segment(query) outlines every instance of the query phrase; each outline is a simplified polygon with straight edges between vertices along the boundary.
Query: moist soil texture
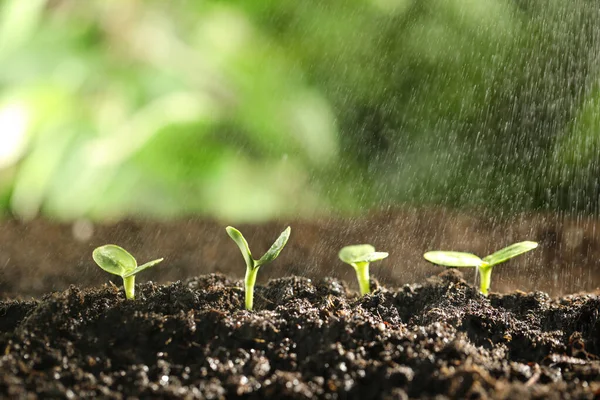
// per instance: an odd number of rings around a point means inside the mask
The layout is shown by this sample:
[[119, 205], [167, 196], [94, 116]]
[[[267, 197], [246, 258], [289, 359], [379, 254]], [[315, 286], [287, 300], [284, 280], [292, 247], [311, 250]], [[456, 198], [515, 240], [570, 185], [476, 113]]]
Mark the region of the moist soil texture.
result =
[[62, 292], [51, 293], [38, 300], [7, 300], [0, 302], [0, 393], [3, 398], [69, 398], [298, 399], [405, 399], [409, 398], [506, 399], [600, 399], [600, 298], [598, 293], [552, 298], [542, 292], [481, 295], [453, 269], [419, 283], [392, 289], [372, 281], [373, 293], [362, 297], [349, 290], [342, 281], [331, 278], [312, 280], [296, 276], [274, 279], [255, 289], [255, 312], [243, 310], [244, 295], [242, 282], [215, 273], [164, 285], [149, 282], [136, 285], [137, 300], [125, 300], [122, 288], [112, 285], [83, 289], [73, 286]]

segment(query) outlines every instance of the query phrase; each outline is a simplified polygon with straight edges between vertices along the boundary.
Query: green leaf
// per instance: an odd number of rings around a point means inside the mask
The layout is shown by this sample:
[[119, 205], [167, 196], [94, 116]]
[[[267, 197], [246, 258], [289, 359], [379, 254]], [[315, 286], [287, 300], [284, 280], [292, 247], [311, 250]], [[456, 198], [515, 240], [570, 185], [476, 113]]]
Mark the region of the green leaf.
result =
[[128, 273], [123, 276], [125, 278], [136, 275], [140, 272], [146, 269], [150, 268], [164, 260], [164, 258], [160, 258], [146, 263], [140, 266], [139, 266], [134, 270]]
[[474, 254], [461, 252], [447, 251], [430, 251], [423, 255], [426, 260], [439, 265], [450, 267], [479, 267], [483, 262], [483, 260]]
[[490, 255], [487, 256], [482, 260], [491, 266], [501, 263], [528, 251], [535, 249], [538, 245], [538, 243], [530, 241], [526, 241], [522, 242], [516, 243], [500, 250]]
[[246, 240], [240, 231], [233, 227], [229, 226], [226, 229], [228, 234], [234, 241], [238, 246], [246, 262], [248, 268], [255, 268], [255, 262], [252, 257], [252, 255]]
[[137, 268], [137, 263], [134, 257], [124, 249], [116, 245], [109, 244], [99, 247], [94, 250], [92, 255], [95, 262], [104, 270], [109, 273], [123, 277]]
[[389, 255], [389, 253], [385, 252], [374, 252], [367, 256], [367, 262], [373, 262], [382, 260], [388, 257]]
[[256, 267], [264, 265], [271, 262], [276, 259], [282, 250], [285, 246], [289, 238], [291, 231], [291, 227], [287, 227], [280, 235], [273, 245], [271, 247], [256, 263]]
[[375, 252], [375, 248], [371, 245], [367, 244], [361, 245], [353, 245], [344, 247], [340, 250], [339, 254], [339, 258], [344, 262], [348, 264], [360, 262], [368, 262], [367, 259], [369, 255]]
[[347, 246], [341, 249], [339, 253], [339, 258], [344, 262], [350, 264], [365, 262], [369, 263], [372, 262], [381, 260], [388, 257], [388, 253], [384, 252], [376, 252], [374, 246], [367, 244], [360, 245], [355, 245]]

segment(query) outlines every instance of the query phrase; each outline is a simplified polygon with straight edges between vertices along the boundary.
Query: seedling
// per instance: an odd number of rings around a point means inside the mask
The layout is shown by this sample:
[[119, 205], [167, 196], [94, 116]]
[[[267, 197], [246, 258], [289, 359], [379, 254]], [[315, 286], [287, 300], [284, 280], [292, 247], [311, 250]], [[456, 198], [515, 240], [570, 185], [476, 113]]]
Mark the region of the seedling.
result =
[[139, 267], [135, 258], [128, 252], [122, 248], [116, 245], [109, 244], [96, 248], [93, 252], [93, 258], [100, 268], [112, 274], [122, 277], [126, 296], [127, 299], [133, 300], [135, 296], [135, 277], [138, 273], [155, 265], [163, 261], [163, 258], [157, 259], [144, 264]]
[[247, 242], [242, 233], [235, 228], [230, 226], [226, 228], [228, 234], [235, 242], [238, 246], [243, 256], [246, 263], [245, 284], [245, 307], [248, 311], [253, 309], [253, 300], [254, 288], [258, 271], [260, 267], [276, 259], [288, 241], [291, 231], [290, 227], [284, 230], [268, 251], [258, 260], [253, 259], [252, 255]]
[[537, 247], [538, 243], [530, 241], [525, 241], [511, 245], [481, 259], [476, 255], [468, 253], [449, 251], [431, 251], [424, 254], [424, 258], [429, 261], [436, 264], [449, 267], [476, 267], [480, 277], [480, 290], [483, 295], [487, 296], [490, 287], [492, 270], [494, 266], [531, 250]]
[[374, 246], [367, 244], [361, 245], [353, 245], [342, 248], [339, 253], [339, 258], [344, 262], [351, 265], [355, 269], [360, 289], [361, 296], [370, 293], [370, 289], [369, 264], [372, 262], [382, 260], [389, 256], [387, 252], [376, 252]]

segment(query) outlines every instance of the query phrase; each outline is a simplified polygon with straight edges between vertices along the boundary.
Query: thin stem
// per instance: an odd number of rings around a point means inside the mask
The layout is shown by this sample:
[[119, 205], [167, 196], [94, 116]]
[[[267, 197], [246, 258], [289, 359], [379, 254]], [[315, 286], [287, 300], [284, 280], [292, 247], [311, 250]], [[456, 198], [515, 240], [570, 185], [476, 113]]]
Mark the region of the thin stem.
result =
[[481, 266], [478, 268], [480, 275], [480, 290], [483, 295], [487, 297], [489, 290], [491, 282], [491, 276], [493, 267], [484, 265], [485, 266]]
[[254, 288], [256, 280], [257, 275], [259, 268], [257, 267], [251, 268], [253, 267], [248, 266], [246, 271], [245, 278], [245, 306], [247, 310], [253, 310], [253, 300]]
[[123, 278], [123, 282], [126, 296], [127, 299], [132, 300], [135, 298], [135, 276], [136, 275], [125, 278]]
[[354, 263], [353, 266], [355, 269], [360, 289], [361, 296], [370, 293], [369, 269], [369, 262], [360, 262], [358, 263]]

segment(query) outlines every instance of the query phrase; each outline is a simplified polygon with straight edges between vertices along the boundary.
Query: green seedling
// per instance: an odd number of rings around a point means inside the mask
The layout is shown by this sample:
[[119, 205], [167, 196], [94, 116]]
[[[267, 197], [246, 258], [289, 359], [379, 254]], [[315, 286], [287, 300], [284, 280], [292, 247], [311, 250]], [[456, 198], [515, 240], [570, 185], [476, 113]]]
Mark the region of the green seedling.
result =
[[93, 252], [93, 258], [100, 268], [112, 274], [122, 277], [126, 296], [127, 299], [133, 300], [135, 296], [135, 277], [138, 273], [155, 265], [163, 261], [163, 258], [157, 259], [144, 264], [139, 267], [135, 258], [128, 252], [122, 248], [116, 245], [109, 244], [96, 248]]
[[372, 245], [364, 244], [362, 245], [353, 245], [342, 248], [339, 253], [339, 258], [344, 262], [351, 265], [355, 269], [360, 289], [361, 296], [370, 293], [370, 287], [369, 266], [371, 262], [382, 260], [389, 256], [387, 252], [376, 252], [374, 247]]
[[246, 240], [239, 230], [230, 226], [226, 228], [228, 234], [235, 242], [238, 246], [243, 256], [246, 263], [245, 286], [245, 306], [247, 310], [253, 310], [253, 300], [254, 288], [258, 271], [260, 267], [276, 259], [288, 241], [291, 231], [290, 227], [284, 230], [268, 251], [259, 259], [255, 260], [252, 255]]
[[476, 255], [468, 253], [449, 251], [431, 251], [424, 254], [424, 258], [429, 261], [436, 264], [449, 267], [476, 267], [480, 277], [480, 290], [483, 295], [487, 296], [490, 287], [492, 270], [494, 266], [536, 248], [538, 243], [530, 241], [525, 241], [511, 245], [481, 259]]

